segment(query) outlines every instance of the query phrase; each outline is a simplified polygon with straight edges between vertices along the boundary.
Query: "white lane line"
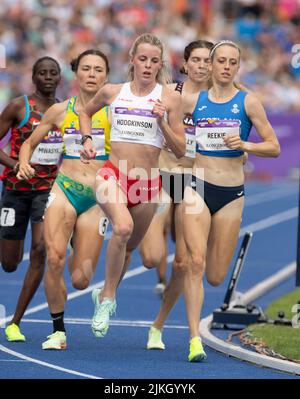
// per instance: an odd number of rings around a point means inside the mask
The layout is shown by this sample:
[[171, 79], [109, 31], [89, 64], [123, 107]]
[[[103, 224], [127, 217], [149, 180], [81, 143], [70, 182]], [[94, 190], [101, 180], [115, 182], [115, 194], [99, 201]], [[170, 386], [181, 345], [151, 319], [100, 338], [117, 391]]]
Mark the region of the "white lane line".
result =
[[0, 350], [6, 353], [24, 360], [27, 361], [59, 371], [66, 373], [83, 377], [91, 379], [102, 379], [102, 377], [87, 374], [79, 372], [51, 364], [51, 363], [46, 362], [35, 359], [9, 349], [0, 344]]
[[286, 211], [281, 212], [261, 220], [261, 221], [256, 222], [244, 227], [240, 230], [240, 236], [245, 235], [246, 231], [250, 231], [255, 232], [262, 230], [275, 225], [289, 220], [297, 217], [298, 215], [298, 207], [294, 207]]
[[[211, 315], [200, 321], [200, 326], [201, 336], [205, 344], [214, 349], [227, 355], [261, 366], [295, 374], [300, 375], [300, 364], [295, 363], [288, 361], [274, 358], [251, 351], [234, 344], [226, 342], [211, 333], [211, 327], [213, 316]], [[257, 284], [243, 294], [241, 299], [242, 303], [247, 304], [260, 297], [279, 284], [293, 275], [296, 269], [296, 262], [292, 262], [279, 271], [279, 272]]]
[[[122, 326], [131, 327], [148, 328], [152, 325], [152, 321], [129, 320], [110, 320], [110, 325], [113, 326], [124, 327]], [[85, 325], [91, 325], [91, 319], [83, 318], [65, 318], [64, 321], [66, 324]], [[52, 320], [40, 319], [22, 319], [22, 322], [29, 323], [33, 323], [52, 324]], [[188, 329], [188, 326], [180, 325], [166, 325], [165, 324], [164, 329]]]
[[262, 281], [258, 283], [253, 287], [243, 294], [243, 301], [247, 304], [260, 297], [264, 295], [268, 291], [279, 285], [281, 282], [286, 280], [296, 273], [296, 262], [292, 262], [276, 273]]
[[279, 188], [281, 189], [276, 189], [261, 193], [247, 196], [247, 194], [245, 198], [245, 207], [260, 204], [267, 202], [278, 200], [283, 198], [291, 196], [298, 193], [298, 187], [290, 187], [286, 189]]

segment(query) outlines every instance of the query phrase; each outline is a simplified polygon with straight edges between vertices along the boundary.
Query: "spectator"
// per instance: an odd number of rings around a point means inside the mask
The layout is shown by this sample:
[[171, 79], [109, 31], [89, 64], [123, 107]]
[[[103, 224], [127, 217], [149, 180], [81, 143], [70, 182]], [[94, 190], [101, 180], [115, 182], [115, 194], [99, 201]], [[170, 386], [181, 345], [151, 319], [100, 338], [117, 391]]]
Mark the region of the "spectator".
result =
[[[30, 66], [35, 58], [48, 54], [59, 60], [62, 67], [63, 84], [58, 94], [61, 99], [66, 98], [75, 88], [67, 66], [70, 60], [86, 49], [96, 47], [107, 53], [111, 61], [111, 82], [119, 82], [126, 79], [129, 48], [133, 38], [145, 32], [151, 31], [162, 39], [168, 49], [170, 65], [174, 71], [173, 76], [177, 79], [176, 73], [182, 62], [181, 53], [187, 43], [198, 38], [216, 41], [223, 39], [235, 40], [241, 46], [243, 54], [251, 53], [251, 57], [244, 57], [239, 76], [241, 81], [258, 92], [268, 110], [274, 111], [278, 108], [288, 110], [300, 109], [299, 88], [297, 83], [300, 79], [300, 68], [294, 68], [291, 63], [293, 45], [300, 42], [299, 24], [300, 18], [300, 6], [298, 0], [275, 0], [271, 2], [260, 0], [213, 0], [197, 1], [175, 0], [171, 3], [166, 0], [141, 1], [133, 0], [60, 0], [1, 0], [0, 17], [0, 43], [6, 48], [7, 64], [5, 72], [1, 71], [0, 80], [1, 95], [0, 100], [0, 112], [10, 99], [31, 89]], [[20, 67], [23, 72], [19, 79]]]

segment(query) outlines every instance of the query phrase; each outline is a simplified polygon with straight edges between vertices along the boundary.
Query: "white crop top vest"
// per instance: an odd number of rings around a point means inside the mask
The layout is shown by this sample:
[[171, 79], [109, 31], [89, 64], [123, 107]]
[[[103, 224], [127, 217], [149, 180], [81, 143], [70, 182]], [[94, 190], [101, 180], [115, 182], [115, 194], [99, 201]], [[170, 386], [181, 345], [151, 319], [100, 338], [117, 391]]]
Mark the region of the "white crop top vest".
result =
[[111, 142], [115, 141], [122, 142], [126, 142], [149, 145], [162, 148], [164, 139], [163, 134], [157, 123], [156, 117], [151, 113], [155, 102], [159, 99], [161, 100], [162, 86], [163, 85], [157, 84], [151, 93], [143, 97], [135, 96], [131, 91], [130, 86], [130, 82], [126, 82], [122, 87], [116, 99], [110, 105], [112, 115], [112, 119], [110, 135]]

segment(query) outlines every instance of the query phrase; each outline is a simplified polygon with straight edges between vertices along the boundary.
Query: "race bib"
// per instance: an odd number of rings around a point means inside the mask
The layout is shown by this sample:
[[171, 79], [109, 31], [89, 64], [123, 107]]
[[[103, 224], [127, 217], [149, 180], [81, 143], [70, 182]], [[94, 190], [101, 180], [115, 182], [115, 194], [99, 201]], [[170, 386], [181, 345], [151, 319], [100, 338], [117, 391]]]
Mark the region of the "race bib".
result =
[[43, 165], [54, 165], [58, 163], [62, 153], [63, 149], [63, 139], [60, 131], [50, 131], [44, 138], [34, 151], [30, 160], [31, 163]]
[[136, 142], [151, 141], [155, 141], [157, 132], [157, 123], [155, 115], [153, 115], [151, 109], [143, 109], [120, 107], [116, 107], [115, 110], [114, 125], [115, 129], [114, 130], [113, 139], [121, 139], [131, 140]]
[[105, 237], [106, 233], [109, 223], [109, 219], [106, 217], [101, 217], [99, 223], [99, 234], [104, 237]]
[[[184, 129], [185, 135], [186, 146], [186, 150], [185, 157], [194, 158], [195, 158], [196, 150], [196, 144], [195, 127], [188, 127]], [[167, 145], [165, 140], [164, 142], [164, 148], [166, 148], [168, 152], [172, 152], [172, 151]]]
[[183, 130], [185, 130], [186, 146], [186, 151], [185, 156], [191, 158], [195, 158], [196, 148], [196, 138], [195, 134], [196, 132], [195, 127], [188, 127]]
[[225, 144], [223, 140], [225, 136], [231, 135], [240, 135], [240, 120], [218, 120], [215, 119], [211, 120], [198, 120], [196, 130], [196, 141], [199, 149], [205, 151], [211, 151], [230, 150]]
[[9, 226], [14, 226], [15, 222], [15, 216], [16, 214], [15, 209], [11, 208], [3, 208], [1, 209], [0, 222], [0, 226], [6, 227]]
[[[83, 149], [83, 146], [81, 144], [82, 135], [81, 135], [80, 131], [75, 128], [65, 128], [64, 132], [65, 154], [66, 155], [71, 157], [80, 158], [80, 153]], [[92, 128], [91, 133], [93, 140], [93, 144], [95, 147], [97, 152], [96, 156], [100, 156], [105, 155], [105, 130], [102, 128]]]

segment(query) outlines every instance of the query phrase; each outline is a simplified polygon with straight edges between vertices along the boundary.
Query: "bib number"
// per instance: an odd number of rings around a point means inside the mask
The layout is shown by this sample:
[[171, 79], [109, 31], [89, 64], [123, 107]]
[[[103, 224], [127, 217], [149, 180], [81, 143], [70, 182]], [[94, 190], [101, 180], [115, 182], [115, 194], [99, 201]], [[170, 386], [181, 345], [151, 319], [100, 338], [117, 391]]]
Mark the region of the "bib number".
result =
[[15, 209], [11, 208], [2, 208], [1, 210], [0, 221], [0, 225], [4, 227], [10, 226], [14, 226], [15, 222]]

